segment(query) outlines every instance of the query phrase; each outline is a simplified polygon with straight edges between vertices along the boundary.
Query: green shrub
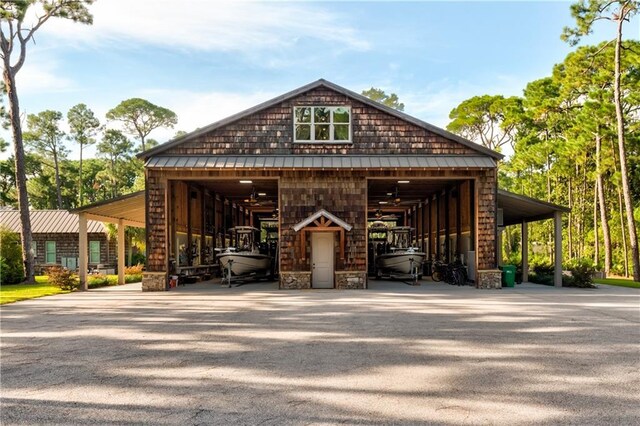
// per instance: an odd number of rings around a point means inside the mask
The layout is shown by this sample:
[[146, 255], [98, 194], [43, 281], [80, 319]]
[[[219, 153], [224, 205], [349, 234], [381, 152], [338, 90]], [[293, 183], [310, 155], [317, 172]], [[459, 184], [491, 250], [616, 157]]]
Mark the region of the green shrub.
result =
[[68, 291], [72, 291], [78, 288], [79, 284], [79, 280], [77, 275], [71, 271], [67, 269], [63, 268], [59, 266], [56, 266], [48, 268], [47, 272], [49, 283], [60, 288], [61, 290]]
[[125, 282], [128, 283], [134, 283], [141, 282], [142, 280], [142, 274], [133, 274], [129, 275], [125, 275]]
[[537, 275], [551, 275], [553, 278], [554, 272], [554, 265], [550, 263], [542, 263], [538, 264], [534, 264], [532, 268], [533, 272]]
[[19, 234], [12, 232], [5, 227], [0, 227], [0, 284], [14, 284], [24, 281], [24, 266], [22, 256], [22, 248]]
[[571, 272], [571, 279], [566, 286], [570, 286], [584, 288], [594, 288], [593, 277], [596, 270], [592, 260], [583, 258], [581, 259], [576, 259], [568, 264], [568, 268]]
[[546, 285], [551, 286], [555, 285], [554, 284], [554, 275], [552, 274], [545, 274], [541, 273], [531, 272], [529, 275], [529, 282]]

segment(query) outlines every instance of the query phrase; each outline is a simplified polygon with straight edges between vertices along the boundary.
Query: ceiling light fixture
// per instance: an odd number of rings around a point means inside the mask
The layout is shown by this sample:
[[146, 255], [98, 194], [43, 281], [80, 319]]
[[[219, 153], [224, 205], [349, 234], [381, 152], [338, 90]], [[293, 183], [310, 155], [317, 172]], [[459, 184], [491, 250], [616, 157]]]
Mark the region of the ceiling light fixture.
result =
[[408, 180], [398, 180], [398, 183], [401, 184], [407, 184], [411, 182]]
[[243, 184], [251, 184], [254, 183], [250, 180], [240, 180], [240, 183]]

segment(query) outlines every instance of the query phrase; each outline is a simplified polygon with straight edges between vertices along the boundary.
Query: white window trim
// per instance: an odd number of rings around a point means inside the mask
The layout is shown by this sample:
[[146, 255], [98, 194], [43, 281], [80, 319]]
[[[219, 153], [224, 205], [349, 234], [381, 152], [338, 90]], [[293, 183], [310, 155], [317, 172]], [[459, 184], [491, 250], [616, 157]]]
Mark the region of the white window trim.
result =
[[[353, 144], [352, 125], [353, 119], [351, 106], [345, 105], [297, 105], [293, 107], [293, 142], [296, 144], [323, 144], [346, 145]], [[315, 114], [313, 110], [316, 108], [330, 108], [330, 118], [329, 127], [330, 137], [333, 137], [334, 133], [333, 111], [337, 108], [343, 108], [349, 110], [349, 121], [348, 125], [349, 139], [347, 140], [337, 140], [333, 139], [325, 140], [315, 140]], [[311, 115], [311, 121], [307, 123], [299, 122], [301, 123], [296, 122], [296, 108], [312, 108]], [[296, 139], [296, 125], [310, 125], [311, 127], [310, 135], [311, 139], [307, 140], [300, 140]], [[328, 123], [322, 123], [322, 125], [326, 125]], [[339, 124], [346, 124], [348, 123], [336, 123]]]

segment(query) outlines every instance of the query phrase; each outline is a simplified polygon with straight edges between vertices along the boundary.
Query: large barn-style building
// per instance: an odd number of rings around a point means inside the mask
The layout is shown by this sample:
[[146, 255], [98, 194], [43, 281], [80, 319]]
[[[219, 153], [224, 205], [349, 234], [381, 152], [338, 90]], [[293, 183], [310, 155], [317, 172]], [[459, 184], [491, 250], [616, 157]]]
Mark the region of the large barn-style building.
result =
[[[278, 247], [276, 255], [280, 288], [365, 288], [372, 269], [368, 225], [372, 220], [387, 220], [416, 229], [414, 243], [431, 258], [451, 260], [458, 255], [468, 264], [477, 288], [500, 288], [497, 248], [498, 218], [512, 224], [555, 217], [558, 229], [563, 208], [501, 191], [497, 188], [497, 164], [503, 155], [324, 80], [317, 81], [140, 154], [145, 163], [146, 192], [138, 195], [140, 204], [144, 197], [148, 255], [142, 290], [168, 290], [171, 275], [181, 271], [205, 271], [216, 263], [214, 248], [228, 245], [227, 229], [245, 224], [266, 231], [276, 229]], [[101, 213], [90, 206], [76, 211], [81, 216]], [[126, 212], [111, 217], [126, 218]]]

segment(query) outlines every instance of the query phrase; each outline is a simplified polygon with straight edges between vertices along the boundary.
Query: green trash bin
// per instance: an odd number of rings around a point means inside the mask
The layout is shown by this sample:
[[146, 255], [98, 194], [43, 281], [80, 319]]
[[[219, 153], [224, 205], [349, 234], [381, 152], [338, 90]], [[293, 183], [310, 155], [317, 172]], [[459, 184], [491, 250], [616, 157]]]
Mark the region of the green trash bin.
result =
[[502, 281], [503, 287], [515, 287], [515, 283], [516, 267], [515, 265], [504, 265], [501, 267], [502, 271]]

